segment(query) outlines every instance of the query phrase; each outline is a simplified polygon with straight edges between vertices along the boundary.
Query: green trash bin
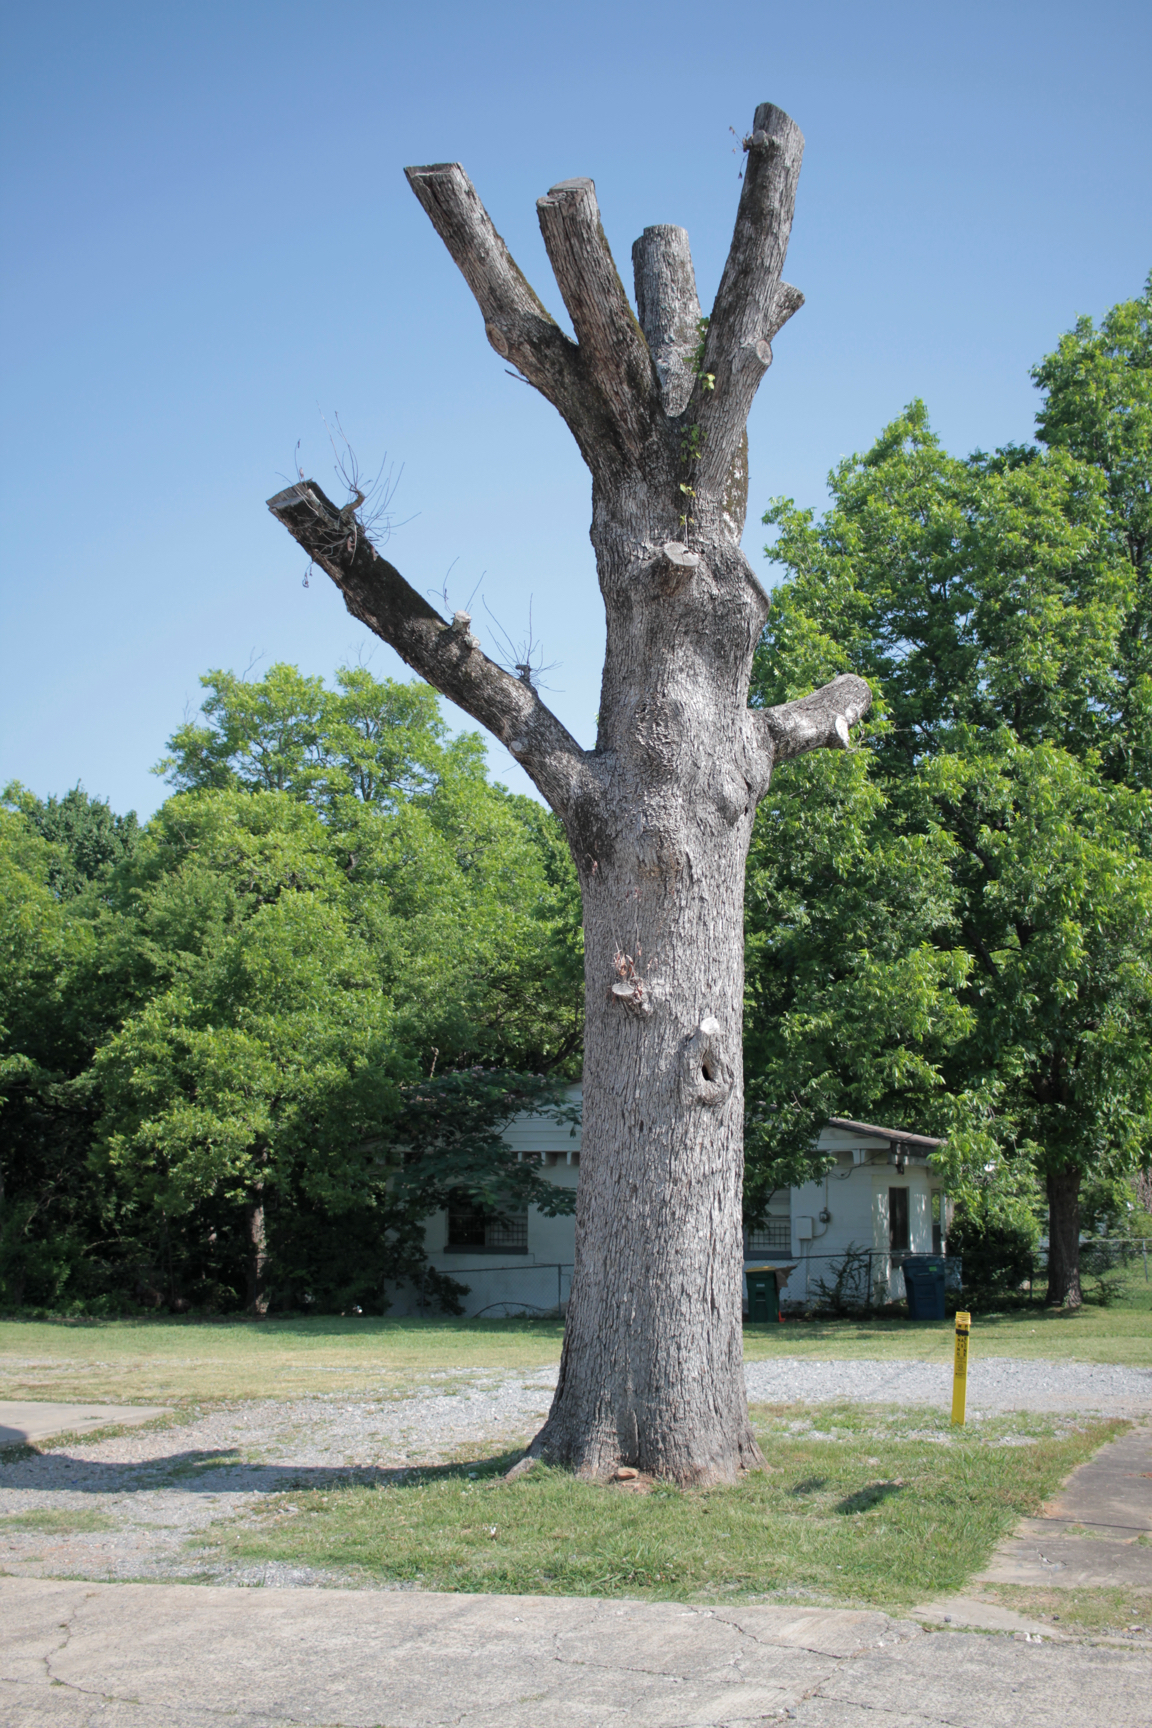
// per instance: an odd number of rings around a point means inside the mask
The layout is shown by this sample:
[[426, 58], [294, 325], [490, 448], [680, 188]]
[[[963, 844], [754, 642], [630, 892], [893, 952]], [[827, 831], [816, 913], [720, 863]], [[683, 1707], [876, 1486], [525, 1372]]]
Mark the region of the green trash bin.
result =
[[748, 1286], [749, 1320], [755, 1322], [780, 1321], [779, 1288], [774, 1265], [746, 1264], [744, 1270]]

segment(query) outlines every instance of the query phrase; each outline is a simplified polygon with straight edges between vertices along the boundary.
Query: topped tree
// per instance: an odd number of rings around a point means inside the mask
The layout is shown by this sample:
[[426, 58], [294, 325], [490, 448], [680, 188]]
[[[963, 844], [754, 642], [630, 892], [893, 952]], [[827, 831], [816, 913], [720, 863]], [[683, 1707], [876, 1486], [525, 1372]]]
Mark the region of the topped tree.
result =
[[557, 1394], [531, 1453], [603, 1478], [623, 1463], [685, 1483], [725, 1481], [761, 1459], [747, 1419], [741, 1332], [743, 882], [752, 822], [776, 763], [817, 747], [844, 748], [870, 700], [867, 683], [847, 674], [800, 700], [757, 711], [747, 707], [751, 662], [770, 604], [740, 547], [747, 500], [747, 418], [778, 331], [803, 300], [782, 278], [804, 140], [785, 113], [767, 103], [756, 110], [732, 245], [710, 319], [702, 323], [686, 231], [665, 225], [648, 228], [633, 248], [638, 317], [629, 304], [606, 241], [591, 180], [564, 180], [537, 202], [541, 231], [577, 340], [568, 339], [525, 280], [459, 164], [408, 168], [408, 180], [478, 301], [490, 344], [563, 415], [593, 476], [593, 541], [608, 630], [595, 750], [585, 752], [541, 700], [528, 672], [516, 678], [483, 655], [464, 612], [444, 620], [369, 543], [350, 505], [340, 510], [310, 481], [277, 494], [268, 507], [341, 588], [349, 608], [422, 676], [493, 733], [520, 763], [563, 823], [582, 887], [585, 946], [584, 1122], [573, 1279]]

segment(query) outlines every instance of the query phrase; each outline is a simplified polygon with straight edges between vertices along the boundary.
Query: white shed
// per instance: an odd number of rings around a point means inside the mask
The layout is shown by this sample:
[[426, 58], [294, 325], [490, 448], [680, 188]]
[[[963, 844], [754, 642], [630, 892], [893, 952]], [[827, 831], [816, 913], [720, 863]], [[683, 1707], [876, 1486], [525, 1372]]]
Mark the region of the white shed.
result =
[[[835, 1157], [835, 1165], [822, 1180], [774, 1194], [764, 1228], [747, 1234], [744, 1258], [755, 1263], [794, 1267], [783, 1292], [783, 1306], [804, 1306], [818, 1297], [821, 1283], [831, 1285], [849, 1256], [844, 1276], [865, 1281], [853, 1294], [880, 1302], [904, 1295], [900, 1266], [904, 1253], [942, 1252], [947, 1209], [940, 1178], [930, 1161], [940, 1141], [898, 1130], [833, 1118], [820, 1133], [817, 1147]], [[533, 1206], [522, 1215], [493, 1220], [465, 1205], [430, 1215], [424, 1233], [429, 1265], [470, 1287], [463, 1303], [467, 1314], [564, 1311], [574, 1262], [574, 1219], [572, 1214], [548, 1217]], [[574, 1188], [580, 1176], [580, 1129], [527, 1113], [511, 1122], [504, 1136], [521, 1157], [538, 1160], [551, 1181]], [[393, 1313], [418, 1313], [420, 1296], [398, 1292]], [[579, 1102], [582, 1088], [569, 1087], [568, 1101]]]

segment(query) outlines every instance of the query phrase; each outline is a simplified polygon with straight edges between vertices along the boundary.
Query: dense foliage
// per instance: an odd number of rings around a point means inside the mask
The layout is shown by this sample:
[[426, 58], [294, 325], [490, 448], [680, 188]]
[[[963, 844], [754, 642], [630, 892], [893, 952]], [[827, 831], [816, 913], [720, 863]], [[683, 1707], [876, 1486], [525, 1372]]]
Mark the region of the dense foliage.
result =
[[1036, 444], [954, 458], [941, 449], [922, 404], [912, 403], [866, 454], [844, 460], [830, 477], [831, 507], [821, 520], [778, 499], [764, 517], [777, 534], [768, 554], [785, 568], [760, 656], [757, 699], [771, 705], [847, 669], [868, 677], [877, 699], [862, 749], [836, 758], [813, 756], [781, 770], [758, 823], [749, 876], [750, 1194], [760, 1198], [808, 1156], [814, 1125], [832, 1113], [947, 1134], [953, 1187], [973, 1217], [1011, 1233], [1043, 1195], [1048, 1209], [1050, 1295], [1077, 1303], [1080, 1184], [1146, 1168], [1152, 1151], [1152, 641], [1152, 279], [1142, 298], [1113, 309], [1099, 329], [1083, 319], [1033, 374], [1044, 393]]
[[451, 1307], [455, 1288], [425, 1268], [420, 1221], [461, 1190], [488, 1210], [563, 1207], [570, 1198], [508, 1152], [500, 1129], [518, 1109], [557, 1107], [580, 1046], [581, 976], [576, 887], [552, 818], [487, 781], [478, 738], [448, 739], [434, 692], [342, 668], [333, 691], [281, 664], [257, 682], [211, 673], [202, 723], [181, 726], [161, 767], [179, 789], [143, 829], [77, 790], [45, 804], [11, 786], [0, 819], [2, 1097], [0, 1299], [54, 1307], [143, 1301], [216, 1306], [386, 1305], [388, 1285], [407, 1278]]

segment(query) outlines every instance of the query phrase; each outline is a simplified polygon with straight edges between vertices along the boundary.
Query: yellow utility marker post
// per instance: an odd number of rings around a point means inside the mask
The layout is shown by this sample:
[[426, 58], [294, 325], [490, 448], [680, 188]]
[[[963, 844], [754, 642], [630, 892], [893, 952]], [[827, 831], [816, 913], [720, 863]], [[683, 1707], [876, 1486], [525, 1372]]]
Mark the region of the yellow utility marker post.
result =
[[955, 1318], [956, 1326], [952, 1412], [952, 1425], [965, 1425], [969, 1337], [971, 1326], [970, 1312], [957, 1311]]

